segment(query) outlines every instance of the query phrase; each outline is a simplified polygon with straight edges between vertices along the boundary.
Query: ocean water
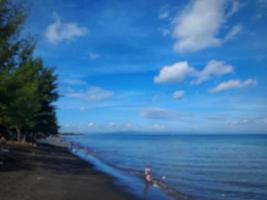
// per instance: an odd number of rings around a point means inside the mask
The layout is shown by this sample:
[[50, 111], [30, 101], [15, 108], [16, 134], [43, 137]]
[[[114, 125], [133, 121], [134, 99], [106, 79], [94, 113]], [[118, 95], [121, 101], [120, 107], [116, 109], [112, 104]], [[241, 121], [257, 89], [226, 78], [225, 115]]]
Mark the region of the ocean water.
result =
[[[190, 196], [194, 199], [205, 200], [266, 200], [267, 198], [267, 135], [172, 135], [164, 134], [160, 135], [130, 134], [107, 134], [97, 135], [86, 134], [75, 136], [68, 136], [68, 139], [79, 145], [84, 151], [83, 156], [90, 155], [94, 159], [103, 163], [110, 168], [118, 171], [133, 177], [143, 183], [142, 176], [145, 165], [152, 169], [152, 174], [156, 179], [161, 180], [165, 175], [163, 191], [168, 192], [175, 198], [174, 191]], [[134, 189], [139, 190], [140, 186]], [[153, 196], [149, 199], [155, 199]]]

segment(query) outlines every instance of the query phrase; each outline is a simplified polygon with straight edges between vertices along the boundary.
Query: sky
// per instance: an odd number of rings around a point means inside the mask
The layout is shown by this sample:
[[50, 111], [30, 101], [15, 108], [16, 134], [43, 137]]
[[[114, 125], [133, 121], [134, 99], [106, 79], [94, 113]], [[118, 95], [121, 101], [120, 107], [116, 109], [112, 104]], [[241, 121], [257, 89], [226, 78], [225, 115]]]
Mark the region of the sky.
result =
[[41, 57], [46, 65], [55, 68], [59, 79], [58, 83], [60, 98], [56, 104], [58, 120], [61, 132], [91, 133], [102, 132], [143, 132], [156, 133], [160, 132], [187, 133], [267, 133], [267, 0], [197, 0], [193, 1], [155, 0], [137, 0], [133, 1], [117, 0], [27, 0], [29, 11], [28, 19], [24, 28], [24, 34], [31, 34], [37, 41], [35, 57]]

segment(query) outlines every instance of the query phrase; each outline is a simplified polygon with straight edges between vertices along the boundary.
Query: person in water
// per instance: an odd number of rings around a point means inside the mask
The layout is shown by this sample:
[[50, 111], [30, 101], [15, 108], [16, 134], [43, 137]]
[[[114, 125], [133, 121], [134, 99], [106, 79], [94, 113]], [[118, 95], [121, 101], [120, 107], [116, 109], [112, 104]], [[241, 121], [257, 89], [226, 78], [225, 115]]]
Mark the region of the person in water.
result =
[[151, 169], [147, 167], [145, 167], [144, 172], [144, 178], [147, 183], [152, 183], [153, 182], [153, 178], [151, 174]]

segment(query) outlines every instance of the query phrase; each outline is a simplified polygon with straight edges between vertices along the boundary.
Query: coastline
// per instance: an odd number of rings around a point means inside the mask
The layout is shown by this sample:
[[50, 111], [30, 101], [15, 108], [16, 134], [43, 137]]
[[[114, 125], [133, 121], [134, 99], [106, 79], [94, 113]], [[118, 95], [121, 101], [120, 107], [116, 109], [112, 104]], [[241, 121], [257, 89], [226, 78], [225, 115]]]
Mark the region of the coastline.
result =
[[87, 146], [84, 146], [71, 140], [65, 140], [70, 142], [69, 148], [73, 154], [85, 161], [91, 165], [92, 165], [98, 170], [107, 175], [112, 177], [117, 186], [132, 194], [140, 199], [161, 200], [172, 200], [170, 199], [179, 200], [192, 200], [192, 197], [184, 194], [177, 191], [171, 186], [161, 181], [156, 179], [154, 183], [150, 184], [145, 183], [143, 179], [143, 172], [131, 171], [126, 171], [107, 164], [102, 160], [95, 156], [94, 150]]
[[86, 199], [99, 199], [103, 200], [107, 199], [122, 200], [137, 200], [138, 198], [115, 185], [112, 177], [100, 172], [87, 162], [70, 153], [67, 148], [67, 143], [64, 143], [60, 135], [59, 137], [53, 139], [53, 145], [51, 141], [39, 143], [37, 148], [29, 146], [17, 145], [1, 145], [0, 161], [0, 192], [1, 200], [33, 200], [37, 199], [41, 200], [45, 200], [49, 199], [54, 200], [68, 200], [77, 199], [81, 200]]

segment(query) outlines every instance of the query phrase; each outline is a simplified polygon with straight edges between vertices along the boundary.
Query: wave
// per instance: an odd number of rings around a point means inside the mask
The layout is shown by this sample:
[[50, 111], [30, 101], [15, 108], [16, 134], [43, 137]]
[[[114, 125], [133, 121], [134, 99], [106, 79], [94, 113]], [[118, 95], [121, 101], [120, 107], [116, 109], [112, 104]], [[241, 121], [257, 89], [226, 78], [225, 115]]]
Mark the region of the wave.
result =
[[[96, 156], [96, 152], [89, 147], [85, 145], [78, 143], [71, 142], [70, 151], [75, 155], [95, 166], [99, 170], [117, 179], [116, 183], [124, 188], [127, 188], [127, 191], [133, 194], [145, 199], [158, 200], [172, 199], [187, 200], [194, 199], [188, 195], [179, 192], [172, 186], [164, 182], [160, 179], [155, 178], [152, 185], [147, 185], [143, 179], [143, 171], [130, 168], [126, 169], [127, 168], [120, 168], [107, 164]], [[149, 194], [144, 194], [139, 191], [145, 191], [149, 186]], [[163, 194], [159, 193], [163, 191]]]
[[[96, 137], [92, 136], [71, 138], [83, 153], [87, 156], [92, 156], [112, 168], [124, 173], [125, 175], [136, 178], [143, 184], [138, 190], [144, 190], [143, 171], [145, 165], [149, 164], [153, 171], [153, 176], [157, 178], [153, 188], [160, 190], [172, 197], [176, 197], [180, 194], [191, 194], [183, 196], [193, 197], [202, 200], [215, 199], [219, 200], [228, 199], [243, 200], [248, 199], [265, 200], [267, 195], [267, 159], [266, 154], [267, 150], [266, 146], [260, 145], [250, 145], [258, 142], [262, 144], [267, 142], [267, 137], [253, 139], [253, 137], [245, 138], [236, 136], [234, 141], [230, 136], [218, 138], [217, 137], [199, 138], [195, 139], [193, 136], [187, 137], [155, 136], [145, 136], [144, 138], [140, 136], [111, 136], [107, 136]], [[161, 178], [163, 176], [167, 177], [163, 182]]]

